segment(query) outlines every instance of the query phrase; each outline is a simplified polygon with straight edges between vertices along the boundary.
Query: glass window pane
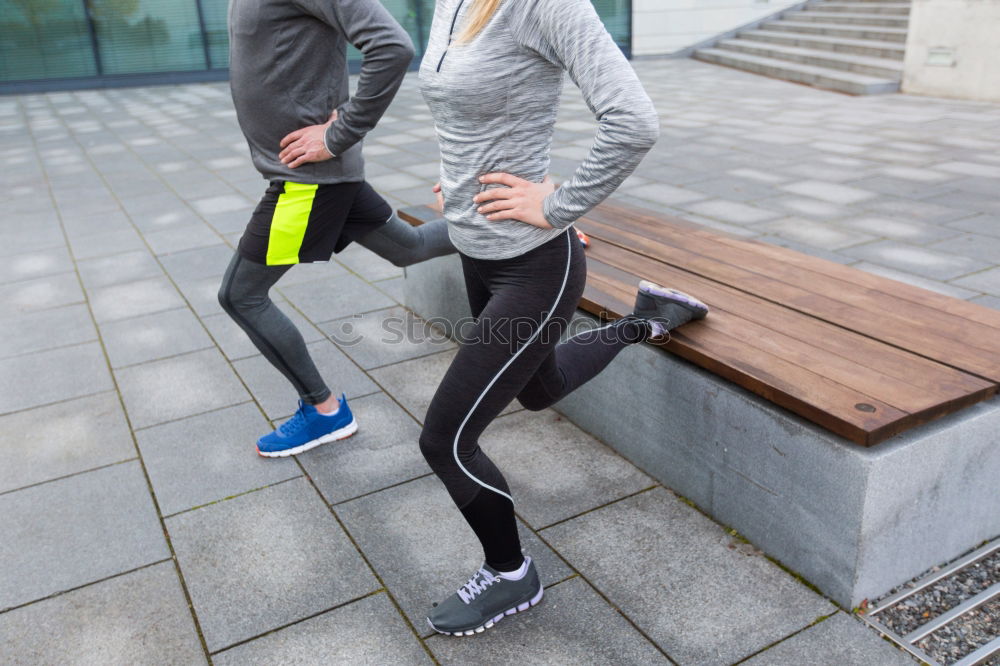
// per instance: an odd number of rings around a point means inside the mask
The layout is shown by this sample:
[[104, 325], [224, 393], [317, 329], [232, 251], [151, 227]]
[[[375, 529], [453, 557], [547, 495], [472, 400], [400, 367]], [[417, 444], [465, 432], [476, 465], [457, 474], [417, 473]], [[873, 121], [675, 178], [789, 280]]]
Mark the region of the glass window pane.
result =
[[92, 76], [97, 73], [85, 14], [81, 0], [0, 0], [0, 81]]
[[629, 49], [631, 25], [630, 0], [592, 0], [597, 12], [617, 44], [627, 55], [631, 55]]
[[97, 31], [103, 74], [111, 74], [198, 70], [206, 68], [202, 33], [194, 0], [88, 0]]
[[201, 0], [206, 27], [212, 69], [227, 68], [229, 64], [228, 21], [228, 0]]

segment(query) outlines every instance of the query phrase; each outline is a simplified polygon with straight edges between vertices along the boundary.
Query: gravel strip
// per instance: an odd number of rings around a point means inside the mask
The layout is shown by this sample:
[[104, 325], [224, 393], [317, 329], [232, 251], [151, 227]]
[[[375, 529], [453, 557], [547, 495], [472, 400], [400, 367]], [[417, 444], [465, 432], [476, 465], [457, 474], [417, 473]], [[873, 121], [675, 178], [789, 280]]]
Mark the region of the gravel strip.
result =
[[[948, 666], [978, 648], [988, 643], [1000, 633], [1000, 598], [996, 598], [986, 604], [962, 616], [960, 620], [948, 624], [917, 643], [918, 647], [944, 665]], [[1000, 664], [1000, 656], [995, 656], [986, 663], [991, 664]]]
[[[1000, 581], [1000, 550], [985, 558], [956, 572], [950, 576], [937, 582], [927, 589], [915, 594], [896, 605], [878, 614], [875, 619], [900, 635], [904, 636], [932, 619], [956, 606], [994, 584]], [[913, 588], [919, 583], [919, 578], [896, 589]], [[992, 628], [993, 636], [1000, 634], [1000, 623]], [[941, 569], [937, 566], [930, 573]]]

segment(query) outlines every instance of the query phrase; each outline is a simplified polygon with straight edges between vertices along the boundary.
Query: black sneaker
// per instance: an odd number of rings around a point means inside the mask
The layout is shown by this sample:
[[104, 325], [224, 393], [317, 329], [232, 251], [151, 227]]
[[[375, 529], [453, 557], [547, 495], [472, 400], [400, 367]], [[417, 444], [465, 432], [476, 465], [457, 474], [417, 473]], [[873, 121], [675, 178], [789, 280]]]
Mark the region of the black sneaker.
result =
[[541, 601], [543, 594], [536, 567], [528, 556], [526, 571], [522, 578], [514, 580], [502, 577], [498, 571], [485, 564], [453, 595], [433, 608], [427, 619], [431, 627], [439, 633], [456, 636], [469, 636], [492, 627], [507, 615], [527, 610]]
[[705, 304], [690, 295], [643, 280], [639, 284], [634, 314], [639, 317], [650, 321], [652, 337], [658, 337], [692, 320], [703, 319], [710, 311]]

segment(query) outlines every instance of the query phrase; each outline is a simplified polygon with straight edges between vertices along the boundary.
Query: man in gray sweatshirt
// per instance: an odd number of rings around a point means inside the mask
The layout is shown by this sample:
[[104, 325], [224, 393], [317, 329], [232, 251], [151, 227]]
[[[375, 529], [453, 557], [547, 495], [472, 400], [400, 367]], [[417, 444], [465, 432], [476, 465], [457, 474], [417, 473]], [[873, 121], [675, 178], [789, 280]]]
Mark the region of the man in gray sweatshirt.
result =
[[[358, 428], [344, 397], [338, 399], [321, 377], [298, 330], [267, 296], [270, 288], [296, 263], [326, 261], [354, 240], [401, 267], [453, 251], [444, 220], [414, 229], [394, 216], [390, 205], [365, 182], [361, 140], [377, 123], [390, 104], [415, 53], [408, 36], [378, 0], [230, 0], [230, 85], [239, 123], [249, 145], [253, 164], [270, 184], [253, 214], [219, 288], [219, 302], [267, 359], [289, 380], [300, 396], [299, 409], [291, 419], [257, 441], [258, 453], [269, 457], [288, 456], [352, 434]], [[363, 61], [356, 92], [350, 96], [346, 50], [348, 42], [361, 50]]]

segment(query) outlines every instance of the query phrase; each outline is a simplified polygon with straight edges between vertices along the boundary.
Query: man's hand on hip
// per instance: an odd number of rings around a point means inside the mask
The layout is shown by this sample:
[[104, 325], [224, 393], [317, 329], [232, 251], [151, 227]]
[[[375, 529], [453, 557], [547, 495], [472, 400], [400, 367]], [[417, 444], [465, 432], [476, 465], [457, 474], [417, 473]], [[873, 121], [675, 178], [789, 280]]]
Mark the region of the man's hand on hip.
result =
[[326, 161], [334, 156], [326, 149], [325, 140], [326, 131], [337, 118], [337, 111], [334, 111], [327, 123], [305, 127], [290, 133], [283, 138], [280, 143], [282, 150], [279, 155], [280, 162], [294, 169], [304, 163]]

